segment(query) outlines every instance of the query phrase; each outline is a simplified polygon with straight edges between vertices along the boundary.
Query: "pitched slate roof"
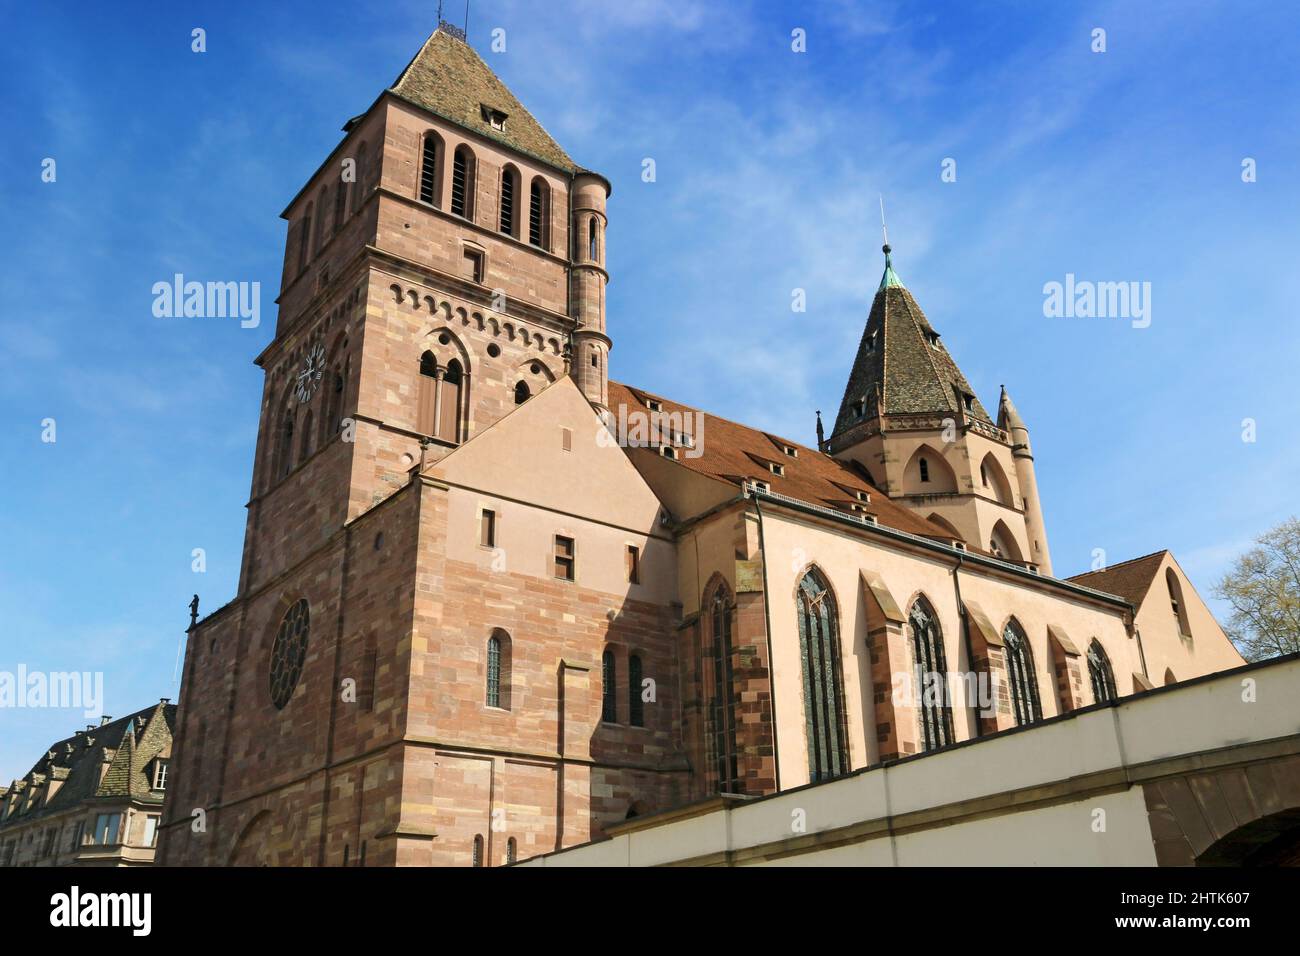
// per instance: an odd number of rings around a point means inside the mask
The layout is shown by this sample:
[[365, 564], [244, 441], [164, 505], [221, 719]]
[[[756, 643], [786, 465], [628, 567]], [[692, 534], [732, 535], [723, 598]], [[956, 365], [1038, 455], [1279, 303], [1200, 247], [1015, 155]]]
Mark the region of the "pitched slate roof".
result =
[[[161, 804], [162, 794], [151, 789], [152, 782], [145, 772], [146, 766], [162, 752], [169, 752], [175, 723], [176, 705], [161, 702], [122, 718], [79, 732], [52, 745], [21, 781], [16, 781], [10, 790], [25, 790], [27, 781], [38, 787], [47, 777], [64, 783], [53, 796], [33, 810], [23, 811], [0, 822], [0, 829], [10, 823], [64, 810], [93, 797], [123, 797]], [[101, 769], [106, 759], [110, 763], [101, 780]]]
[[[858, 503], [883, 526], [947, 542], [952, 535], [895, 503], [852, 466], [814, 449], [698, 410], [614, 381], [609, 381], [609, 405], [617, 418], [620, 404], [644, 414], [648, 411], [647, 398], [660, 402], [663, 413], [679, 416], [683, 432], [696, 439], [696, 448], [682, 448], [674, 462], [690, 471], [739, 485], [752, 477], [769, 483], [771, 491], [811, 504], [851, 513], [850, 504]], [[782, 466], [784, 475], [772, 474], [765, 462], [774, 462]], [[694, 435], [696, 413], [702, 414], [702, 435]], [[855, 492], [866, 492], [870, 497], [868, 504], [856, 500]], [[780, 446], [788, 445], [797, 450], [797, 457], [787, 456]], [[688, 457], [697, 450], [700, 457]]]
[[[575, 169], [573, 161], [468, 44], [440, 25], [389, 88], [394, 94], [476, 133], [569, 172]], [[483, 106], [505, 113], [504, 129], [497, 130], [483, 117]]]
[[1068, 578], [1069, 582], [1123, 597], [1136, 608], [1140, 606], [1155, 578], [1168, 551], [1162, 550], [1152, 554], [1129, 560], [1098, 571], [1084, 573]]
[[[993, 422], [919, 306], [895, 272], [886, 246], [886, 266], [860, 342], [831, 437], [840, 434], [864, 419], [874, 417], [877, 407], [885, 414], [964, 412], [959, 393], [975, 397], [970, 414], [989, 423]], [[856, 408], [863, 399], [866, 403], [864, 415]]]

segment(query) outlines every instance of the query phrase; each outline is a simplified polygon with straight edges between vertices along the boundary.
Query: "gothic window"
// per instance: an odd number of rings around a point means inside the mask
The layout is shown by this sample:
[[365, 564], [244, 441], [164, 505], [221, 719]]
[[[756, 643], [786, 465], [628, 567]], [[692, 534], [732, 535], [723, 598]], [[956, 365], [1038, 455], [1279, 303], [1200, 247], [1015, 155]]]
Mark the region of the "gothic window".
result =
[[453, 161], [451, 196], [451, 213], [467, 218], [473, 218], [473, 200], [475, 169], [475, 160], [472, 152], [465, 144], [456, 148]]
[[318, 251], [323, 248], [330, 236], [328, 218], [329, 207], [328, 196], [328, 185], [320, 191], [318, 205], [318, 232], [315, 245]]
[[297, 270], [300, 274], [304, 270], [309, 259], [313, 216], [313, 204], [309, 202], [300, 223], [300, 231], [299, 258]]
[[301, 675], [304, 663], [309, 633], [309, 608], [306, 599], [300, 599], [289, 608], [281, 622], [271, 649], [269, 675], [270, 695], [276, 709], [283, 709], [289, 701]]
[[287, 476], [293, 466], [293, 455], [294, 421], [292, 412], [287, 412], [281, 426], [275, 466], [274, 471], [280, 477]]
[[301, 435], [301, 439], [299, 455], [299, 463], [305, 462], [312, 452], [313, 429], [312, 428], [313, 422], [312, 413], [309, 409], [305, 416]]
[[592, 216], [589, 220], [588, 253], [588, 258], [593, 262], [597, 262], [597, 226], [596, 217]]
[[707, 682], [708, 703], [706, 736], [712, 772], [719, 793], [740, 793], [739, 768], [736, 739], [736, 723], [732, 645], [732, 608], [726, 588], [719, 585], [708, 605], [709, 636], [708, 661], [712, 677], [711, 686]]
[[463, 388], [463, 377], [461, 365], [457, 359], [451, 359], [447, 365], [442, 378], [439, 401], [437, 436], [447, 441], [458, 442]]
[[932, 607], [924, 597], [918, 597], [909, 614], [910, 634], [924, 750], [930, 750], [947, 745], [954, 740], [951, 712], [947, 699], [947, 670], [942, 636], [936, 615]]
[[423, 142], [419, 186], [419, 200], [432, 205], [437, 205], [438, 195], [438, 162], [442, 147], [440, 138], [431, 131], [425, 134]]
[[549, 248], [549, 231], [547, 226], [549, 211], [549, 189], [541, 177], [534, 177], [531, 184], [530, 191], [529, 224], [529, 244], [545, 249]]
[[482, 867], [484, 859], [484, 840], [482, 835], [476, 835], [473, 840], [472, 857], [472, 867]]
[[1006, 668], [1013, 711], [1018, 727], [1037, 721], [1042, 718], [1036, 675], [1034, 671], [1032, 653], [1027, 637], [1018, 623], [1013, 618], [1007, 624], [1003, 634]]
[[432, 352], [425, 351], [420, 360], [420, 378], [418, 394], [417, 429], [423, 435], [433, 435], [436, 429], [437, 393], [437, 362]]
[[342, 181], [341, 177], [335, 189], [334, 211], [333, 215], [334, 221], [333, 226], [335, 233], [343, 226], [346, 216], [347, 192], [347, 183]]
[[523, 404], [530, 396], [530, 389], [526, 382], [521, 380], [516, 385], [514, 389], [514, 400], [515, 404]]
[[814, 568], [806, 573], [799, 585], [798, 598], [805, 717], [808, 743], [810, 783], [839, 776], [849, 770], [839, 660], [839, 633], [835, 601], [822, 575]]
[[1093, 639], [1087, 653], [1087, 664], [1095, 703], [1101, 703], [1117, 699], [1118, 695], [1110, 662], [1106, 652], [1097, 640]]
[[1186, 637], [1191, 637], [1191, 631], [1180, 582], [1172, 567], [1166, 569], [1166, 582], [1173, 614], [1178, 623], [1180, 634]]
[[353, 204], [353, 213], [357, 211], [363, 203], [366, 197], [367, 153], [367, 146], [366, 142], [361, 142], [358, 147], [355, 162], [354, 175], [355, 181], [352, 186]]
[[602, 721], [610, 723], [617, 723], [616, 702], [616, 681], [615, 658], [612, 650], [606, 649], [602, 656]]
[[516, 206], [518, 189], [519, 173], [512, 167], [508, 166], [502, 171], [500, 198], [499, 223], [499, 232], [512, 236], [516, 235]]
[[644, 703], [642, 695], [643, 666], [641, 659], [638, 655], [630, 655], [628, 663], [629, 693], [629, 725], [639, 727], [644, 726]]
[[920, 480], [927, 483], [930, 481], [929, 470], [929, 464], [926, 458], [922, 457], [919, 461]]

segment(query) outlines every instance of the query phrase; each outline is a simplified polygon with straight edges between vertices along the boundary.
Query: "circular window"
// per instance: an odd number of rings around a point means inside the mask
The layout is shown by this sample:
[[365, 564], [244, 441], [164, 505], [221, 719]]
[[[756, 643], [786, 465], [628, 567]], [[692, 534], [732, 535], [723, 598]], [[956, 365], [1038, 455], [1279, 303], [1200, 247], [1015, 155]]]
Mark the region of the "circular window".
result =
[[271, 650], [271, 656], [269, 684], [272, 702], [277, 709], [283, 709], [291, 697], [301, 674], [305, 657], [309, 633], [309, 609], [306, 599], [301, 599], [289, 608], [282, 621]]
[[493, 343], [488, 346], [487, 351], [490, 357], [499, 357], [501, 350], [497, 344]]

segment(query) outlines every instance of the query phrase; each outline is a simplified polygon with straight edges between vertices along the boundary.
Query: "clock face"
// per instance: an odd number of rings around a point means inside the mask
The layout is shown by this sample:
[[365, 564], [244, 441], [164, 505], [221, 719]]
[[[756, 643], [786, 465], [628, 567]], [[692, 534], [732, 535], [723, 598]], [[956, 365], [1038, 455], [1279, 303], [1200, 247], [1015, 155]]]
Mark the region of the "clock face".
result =
[[325, 362], [325, 351], [322, 344], [316, 343], [307, 353], [302, 370], [298, 375], [296, 393], [300, 403], [307, 403], [312, 397], [323, 375]]

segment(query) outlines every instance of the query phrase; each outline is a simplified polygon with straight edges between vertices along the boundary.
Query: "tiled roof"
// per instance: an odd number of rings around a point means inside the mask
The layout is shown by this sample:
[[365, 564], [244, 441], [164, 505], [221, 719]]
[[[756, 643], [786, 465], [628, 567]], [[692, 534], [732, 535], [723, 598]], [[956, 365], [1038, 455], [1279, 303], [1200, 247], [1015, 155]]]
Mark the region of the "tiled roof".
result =
[[1122, 597], [1135, 607], [1140, 606], [1156, 576], [1168, 550], [1162, 550], [1157, 552], [1114, 565], [1098, 571], [1088, 572], [1068, 578], [1069, 582]]
[[[862, 419], [874, 416], [877, 403], [884, 414], [964, 412], [958, 393], [975, 397], [969, 414], [988, 423], [991, 419], [916, 301], [888, 265], [872, 304], [831, 437], [846, 431]], [[855, 407], [864, 399], [866, 403], [865, 417]]]
[[[576, 168], [573, 161], [467, 43], [440, 27], [428, 39], [390, 88], [397, 95], [492, 140], [570, 172]], [[484, 106], [505, 114], [504, 129], [495, 129], [483, 115]]]
[[[0, 822], [0, 828], [10, 822], [68, 809], [92, 797], [125, 797], [161, 803], [161, 794], [153, 792], [144, 768], [160, 753], [169, 747], [174, 729], [176, 705], [161, 702], [130, 715], [77, 733], [53, 744], [24, 778], [8, 789], [24, 790], [27, 779], [37, 783], [48, 777], [64, 782], [51, 799], [36, 808]], [[107, 755], [110, 763], [101, 780], [101, 769]]]
[[[675, 463], [696, 473], [737, 484], [737, 490], [747, 477], [769, 482], [771, 491], [814, 505], [851, 513], [850, 503], [858, 503], [883, 526], [947, 542], [952, 535], [892, 501], [886, 494], [873, 486], [857, 469], [812, 448], [703, 412], [703, 435], [694, 435], [696, 409], [614, 381], [609, 382], [609, 404], [617, 418], [619, 405], [647, 414], [646, 397], [659, 401], [664, 413], [681, 416], [682, 430], [698, 440], [695, 448], [680, 448]], [[774, 474], [760, 462], [773, 461], [783, 466], [783, 475]], [[797, 457], [787, 456], [778, 445], [786, 444], [797, 450]], [[869, 493], [870, 503], [857, 502], [854, 492]], [[699, 457], [688, 456], [698, 451]]]

